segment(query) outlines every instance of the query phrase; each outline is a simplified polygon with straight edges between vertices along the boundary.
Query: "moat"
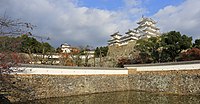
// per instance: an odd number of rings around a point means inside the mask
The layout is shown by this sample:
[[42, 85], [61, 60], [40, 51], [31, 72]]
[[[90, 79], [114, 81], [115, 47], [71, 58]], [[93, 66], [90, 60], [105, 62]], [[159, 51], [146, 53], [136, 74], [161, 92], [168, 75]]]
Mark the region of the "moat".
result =
[[54, 98], [45, 99], [30, 101], [26, 102], [14, 103], [15, 104], [199, 104], [200, 102], [200, 94], [199, 96], [195, 95], [177, 95], [167, 94], [155, 93], [145, 92], [127, 91], [123, 91], [125, 92], [120, 92], [102, 93], [94, 94], [75, 96], [66, 97]]

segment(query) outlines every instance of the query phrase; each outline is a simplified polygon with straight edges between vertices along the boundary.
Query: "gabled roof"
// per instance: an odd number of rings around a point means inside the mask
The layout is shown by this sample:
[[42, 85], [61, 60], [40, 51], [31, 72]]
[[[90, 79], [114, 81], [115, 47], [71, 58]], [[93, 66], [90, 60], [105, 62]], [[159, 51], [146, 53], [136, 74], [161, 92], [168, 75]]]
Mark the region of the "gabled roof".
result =
[[142, 17], [142, 19], [138, 22], [136, 23], [139, 24], [140, 24], [146, 21], [147, 21], [151, 22], [155, 24], [156, 23], [153, 19], [149, 18]]
[[160, 29], [155, 26], [147, 24], [143, 24], [145, 25], [140, 25], [136, 28], [148, 27], [154, 28], [154, 29], [158, 30]]
[[111, 35], [112, 37], [118, 35], [118, 36], [122, 36], [123, 35], [119, 34], [119, 31]]
[[61, 46], [70, 47], [70, 45], [66, 43], [64, 43], [59, 46], [63, 47]]
[[124, 33], [126, 34], [133, 33], [138, 33], [136, 31], [129, 29], [128, 32]]

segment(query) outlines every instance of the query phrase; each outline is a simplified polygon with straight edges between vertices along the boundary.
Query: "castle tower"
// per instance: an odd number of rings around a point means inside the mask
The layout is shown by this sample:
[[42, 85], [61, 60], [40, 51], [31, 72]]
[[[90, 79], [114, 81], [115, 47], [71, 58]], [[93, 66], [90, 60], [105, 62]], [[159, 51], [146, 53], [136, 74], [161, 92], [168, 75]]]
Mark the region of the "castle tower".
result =
[[160, 35], [159, 29], [160, 31], [160, 29], [156, 27], [156, 23], [153, 19], [149, 18], [142, 17], [142, 19], [138, 22], [137, 23], [139, 26], [136, 28], [135, 29], [138, 33], [139, 35], [140, 33], [140, 38], [139, 36], [140, 39], [145, 38], [155, 37]]
[[124, 45], [129, 44], [127, 43], [133, 41], [138, 40], [139, 36], [139, 35], [136, 31], [132, 30], [129, 29], [128, 32], [125, 33], [126, 35], [122, 37], [121, 38], [121, 45]]
[[118, 33], [120, 32], [117, 32], [111, 35], [111, 40], [108, 40], [108, 45], [111, 45], [109, 46], [114, 45], [120, 45], [121, 43], [121, 36], [123, 36]]

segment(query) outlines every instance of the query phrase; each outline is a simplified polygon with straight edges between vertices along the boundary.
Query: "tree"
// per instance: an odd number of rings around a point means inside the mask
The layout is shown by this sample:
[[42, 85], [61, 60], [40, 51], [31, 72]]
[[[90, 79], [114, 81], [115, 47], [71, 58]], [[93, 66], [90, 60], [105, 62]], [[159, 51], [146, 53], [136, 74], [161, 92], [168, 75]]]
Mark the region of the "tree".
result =
[[198, 48], [194, 48], [187, 50], [187, 51], [180, 54], [180, 58], [177, 60], [182, 61], [187, 61], [196, 60], [200, 60], [200, 49]]
[[95, 57], [99, 57], [100, 53], [100, 51], [99, 47], [96, 47], [95, 52]]
[[101, 54], [103, 58], [104, 57], [107, 56], [108, 48], [108, 46], [105, 46], [101, 47], [97, 47], [95, 50], [95, 57], [100, 57]]
[[[38, 59], [42, 62], [40, 63], [46, 63], [50, 61], [50, 57], [52, 56], [52, 52], [54, 52], [54, 49], [49, 43], [45, 42], [40, 42], [33, 37], [31, 36], [29, 36], [25, 34], [23, 34], [23, 35], [15, 37], [7, 36], [0, 36], [0, 43], [1, 41], [0, 47], [1, 51], [6, 52], [4, 51], [10, 52], [8, 51], [22, 53], [27, 53], [29, 54], [29, 58], [31, 62], [35, 61], [39, 61], [36, 59]], [[39, 55], [33, 56], [33, 53], [40, 54], [39, 57], [36, 57]], [[51, 61], [52, 63], [52, 60]]]
[[149, 62], [149, 61], [151, 57], [150, 53], [151, 55], [148, 45], [150, 44], [146, 43], [149, 41], [146, 39], [141, 39], [139, 40], [138, 40], [135, 47], [137, 51], [138, 49], [139, 52], [139, 56], [141, 60], [141, 63], [145, 63]]
[[0, 51], [10, 51], [15, 52], [28, 53], [31, 59], [31, 62], [33, 58], [34, 59], [32, 55], [32, 53], [41, 54], [44, 56], [44, 55], [48, 55], [48, 56], [54, 52], [54, 48], [48, 43], [46, 42], [42, 42], [42, 43], [37, 40], [33, 37], [31, 35], [31, 37], [25, 34], [23, 34], [23, 35], [15, 37], [5, 36], [1, 36], [0, 39], [1, 44], [0, 45], [0, 49], [1, 49]]
[[200, 39], [196, 39], [194, 45], [193, 43], [193, 47], [198, 48], [200, 49]]
[[80, 58], [81, 54], [79, 49], [75, 48], [72, 48], [70, 55], [70, 58], [72, 58], [73, 65], [81, 66], [82, 62], [82, 59]]
[[[39, 54], [40, 52], [42, 55], [42, 59], [40, 60], [42, 64], [48, 64], [48, 61], [50, 61], [49, 58], [52, 57], [52, 52], [54, 52], [54, 48], [48, 43], [47, 42], [44, 42], [40, 43], [41, 45], [37, 47], [41, 47], [39, 48], [40, 50]], [[52, 59], [51, 62], [52, 64]]]
[[141, 63], [157, 62], [159, 62], [160, 56], [159, 58], [160, 51], [159, 53], [160, 43], [160, 37], [152, 37], [148, 39], [141, 39], [137, 41], [135, 48], [139, 51], [140, 51], [139, 55], [141, 59]]
[[31, 54], [34, 53], [42, 53], [41, 46], [42, 44], [34, 38], [32, 37], [27, 36], [29, 35], [24, 34], [20, 37], [22, 41], [21, 50], [23, 52]]
[[117, 67], [122, 67], [123, 68], [125, 64], [132, 64], [132, 60], [128, 58], [124, 57], [121, 57], [119, 60], [118, 58]]
[[[148, 63], [155, 62], [153, 63], [160, 62], [165, 62], [172, 61], [176, 61], [176, 58], [178, 58], [180, 53], [184, 50], [191, 48], [192, 44], [192, 37], [189, 37], [185, 35], [181, 35], [180, 32], [173, 31], [169, 31], [171, 32], [165, 33], [159, 37], [153, 37], [146, 39], [142, 39], [138, 40], [135, 47], [139, 52], [139, 57], [137, 60], [141, 60], [139, 63]], [[137, 61], [137, 63], [139, 62]]]
[[[1, 54], [0, 59], [1, 59], [0, 63], [0, 67], [1, 71], [0, 72], [2, 72], [3, 68], [2, 66], [8, 65], [9, 66], [8, 64], [13, 63], [11, 64], [16, 65], [16, 63], [14, 63], [10, 62], [11, 57], [10, 54], [10, 53], [14, 52], [18, 52], [19, 51], [17, 47], [21, 45], [21, 41], [15, 41], [17, 40], [21, 40], [18, 38], [14, 38], [19, 35], [24, 34], [30, 35], [31, 34], [30, 30], [32, 30], [34, 26], [29, 23], [20, 21], [20, 19], [13, 19], [4, 15], [5, 16], [0, 16], [0, 31], [1, 41], [0, 39], [1, 43], [2, 43], [0, 49], [1, 47]], [[9, 70], [8, 68], [7, 70]], [[3, 60], [5, 61], [2, 61]], [[5, 68], [4, 69], [5, 71]]]
[[[80, 57], [81, 53], [79, 49], [75, 48], [71, 48], [69, 53], [63, 53], [61, 50], [60, 53], [60, 57], [61, 55], [60, 59], [60, 63], [61, 65], [70, 66], [76, 66], [74, 65], [80, 66], [82, 62], [82, 59]], [[59, 49], [58, 47], [57, 49]]]
[[165, 53], [165, 56], [169, 56], [170, 59], [167, 61], [176, 61], [176, 57], [178, 57], [181, 52], [181, 51], [185, 50], [189, 48], [191, 48], [192, 44], [192, 37], [189, 37], [185, 35], [181, 35], [181, 33], [179, 32], [174, 31], [170, 31], [170, 32], [163, 34], [162, 37], [161, 44], [163, 48], [163, 53]]
[[90, 53], [91, 49], [92, 51], [92, 46], [87, 45], [85, 46], [80, 47], [82, 55], [86, 56], [85, 57], [84, 64], [84, 66], [88, 67], [86, 66], [92, 66], [88, 63], [91, 57], [89, 57]]
[[62, 51], [60, 47], [56, 48], [56, 53], [61, 53]]
[[22, 45], [21, 44], [21, 41], [16, 41], [15, 39], [19, 40], [18, 39], [20, 38], [14, 38], [17, 36], [24, 34], [30, 35], [32, 33], [28, 30], [32, 30], [34, 26], [29, 23], [23, 22], [19, 20], [21, 19], [13, 19], [4, 15], [5, 16], [0, 16], [0, 39], [1, 43], [0, 59], [0, 85], [1, 83], [0, 90], [0, 96], [4, 96], [4, 94], [2, 95], [1, 91], [8, 92], [12, 89], [17, 90], [22, 90], [22, 89], [15, 87], [11, 82], [9, 72], [10, 74], [13, 70], [9, 68], [18, 66], [20, 65], [18, 64], [23, 62], [23, 60], [18, 53], [18, 46]]
[[0, 36], [14, 36], [24, 34], [29, 34], [29, 35], [31, 34], [30, 30], [34, 30], [33, 29], [35, 26], [30, 23], [26, 22], [23, 22], [19, 19], [13, 19], [10, 17], [8, 17], [5, 13], [4, 16], [0, 16]]
[[5, 36], [0, 36], [0, 52], [20, 52], [21, 44], [21, 39], [13, 37]]
[[50, 53], [54, 51], [54, 49], [49, 43], [45, 42], [40, 44], [43, 46], [41, 47], [43, 55], [44, 54]]

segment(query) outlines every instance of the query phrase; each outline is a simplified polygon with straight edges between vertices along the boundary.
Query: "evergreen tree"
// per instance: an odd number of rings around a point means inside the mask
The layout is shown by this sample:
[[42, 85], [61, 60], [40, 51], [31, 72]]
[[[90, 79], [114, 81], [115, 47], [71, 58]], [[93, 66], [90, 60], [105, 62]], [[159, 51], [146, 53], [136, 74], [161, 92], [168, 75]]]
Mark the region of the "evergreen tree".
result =
[[100, 57], [100, 54], [102, 58], [103, 57], [107, 56], [108, 48], [107, 46], [103, 47], [97, 47], [95, 50], [95, 57]]
[[187, 50], [185, 49], [191, 48], [192, 44], [192, 37], [189, 37], [185, 35], [181, 35], [181, 33], [179, 32], [173, 31], [171, 31], [165, 34], [163, 34], [162, 39], [162, 44], [163, 50], [165, 54], [169, 54], [164, 56], [168, 56], [171, 58], [167, 61], [176, 61], [176, 57], [178, 57], [182, 50]]
[[[166, 33], [159, 37], [153, 37], [146, 39], [141, 39], [137, 41], [137, 45], [134, 47], [139, 51], [141, 52], [139, 54], [141, 62], [142, 63], [157, 62], [161, 62], [176, 61], [176, 58], [178, 58], [180, 53], [184, 50], [191, 48], [192, 44], [192, 37], [189, 37], [185, 35], [181, 35], [181, 33], [179, 32], [173, 31], [169, 31], [171, 32]], [[198, 41], [197, 39], [195, 46], [198, 46]]]
[[200, 39], [196, 39], [194, 45], [193, 43], [193, 47], [198, 48], [200, 49]]

